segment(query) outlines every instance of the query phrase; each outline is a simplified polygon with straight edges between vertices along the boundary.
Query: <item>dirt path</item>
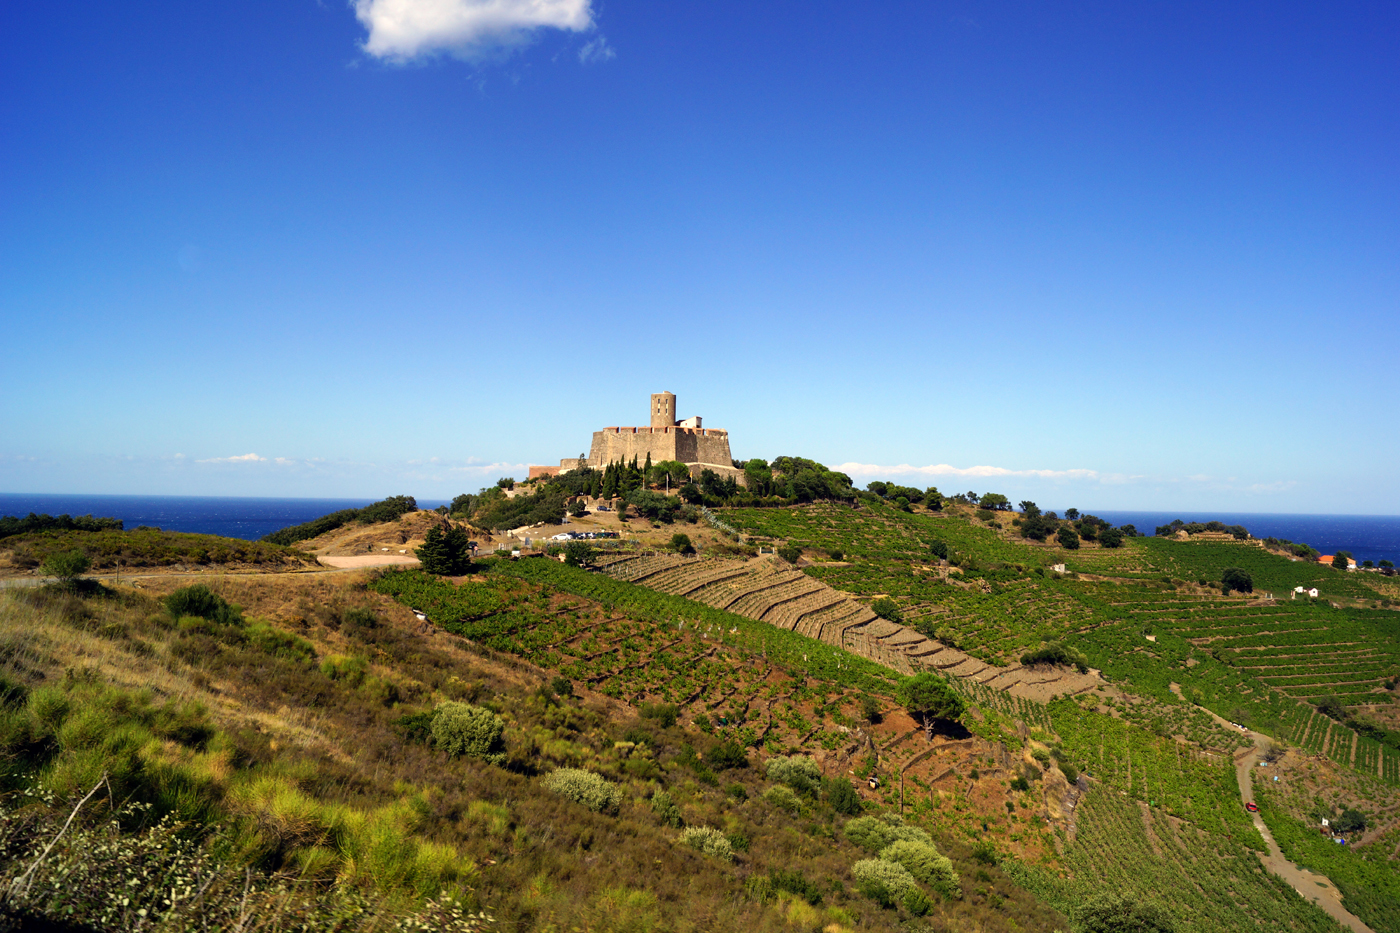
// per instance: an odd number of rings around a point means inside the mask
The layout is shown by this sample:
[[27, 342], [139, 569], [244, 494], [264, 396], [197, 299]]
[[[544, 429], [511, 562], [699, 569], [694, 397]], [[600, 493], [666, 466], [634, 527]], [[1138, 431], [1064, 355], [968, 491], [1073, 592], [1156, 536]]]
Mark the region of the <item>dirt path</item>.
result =
[[[1343, 926], [1357, 933], [1375, 933], [1371, 928], [1343, 907], [1341, 893], [1327, 877], [1302, 868], [1287, 860], [1258, 812], [1250, 814], [1255, 827], [1264, 839], [1267, 851], [1259, 856], [1267, 869], [1287, 882], [1302, 896], [1318, 906]], [[1253, 741], [1253, 747], [1239, 752], [1235, 755], [1237, 781], [1242, 801], [1246, 803], [1253, 802], [1252, 776], [1271, 739], [1261, 734], [1245, 730], [1245, 734]], [[1236, 725], [1207, 710], [1213, 719], [1228, 728], [1239, 729]], [[1178, 685], [1172, 684], [1173, 693], [1180, 693]]]
[[[1260, 857], [1267, 868], [1290, 884], [1306, 899], [1314, 903], [1345, 927], [1357, 933], [1374, 933], [1371, 928], [1343, 907], [1341, 893], [1327, 877], [1297, 866], [1285, 858], [1259, 813], [1251, 813], [1254, 824], [1266, 843], [1267, 852]], [[1242, 801], [1253, 802], [1252, 776], [1269, 741], [1268, 737], [1252, 732], [1247, 732], [1255, 746], [1236, 755], [1236, 773]]]

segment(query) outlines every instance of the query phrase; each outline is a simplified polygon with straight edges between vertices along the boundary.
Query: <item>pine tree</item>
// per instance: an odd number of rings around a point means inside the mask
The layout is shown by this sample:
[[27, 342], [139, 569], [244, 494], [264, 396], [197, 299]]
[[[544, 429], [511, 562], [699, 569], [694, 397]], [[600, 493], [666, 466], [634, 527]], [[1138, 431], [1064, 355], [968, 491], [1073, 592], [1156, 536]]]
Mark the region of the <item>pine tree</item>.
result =
[[419, 559], [422, 569], [428, 573], [441, 575], [451, 573], [451, 556], [440, 525], [433, 525], [426, 533], [424, 543], [421, 547], [415, 549], [415, 554]]
[[642, 475], [643, 487], [650, 481], [653, 464], [650, 451], [648, 451], [644, 468]]

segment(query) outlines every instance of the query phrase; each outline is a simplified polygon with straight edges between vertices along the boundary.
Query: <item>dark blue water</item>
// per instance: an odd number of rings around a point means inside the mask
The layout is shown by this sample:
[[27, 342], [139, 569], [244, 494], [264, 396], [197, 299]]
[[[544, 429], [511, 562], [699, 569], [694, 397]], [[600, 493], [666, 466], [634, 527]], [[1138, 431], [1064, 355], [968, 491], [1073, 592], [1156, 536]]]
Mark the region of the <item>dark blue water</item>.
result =
[[1179, 518], [1184, 522], [1206, 522], [1217, 519], [1227, 525], [1242, 525], [1256, 538], [1275, 537], [1308, 544], [1324, 554], [1333, 554], [1339, 550], [1350, 551], [1357, 562], [1386, 559], [1400, 564], [1400, 516], [1365, 516], [1257, 513], [1129, 511], [1082, 509], [1116, 525], [1133, 524], [1140, 533], [1150, 535], [1159, 527]]
[[[255, 540], [281, 528], [306, 522], [335, 511], [366, 506], [377, 499], [336, 499], [91, 495], [0, 494], [0, 516], [25, 516], [32, 512], [39, 514], [108, 517], [121, 519], [127, 529], [148, 525], [171, 531], [213, 534], [227, 537]], [[417, 500], [421, 508], [433, 508], [442, 503], [437, 500]]]

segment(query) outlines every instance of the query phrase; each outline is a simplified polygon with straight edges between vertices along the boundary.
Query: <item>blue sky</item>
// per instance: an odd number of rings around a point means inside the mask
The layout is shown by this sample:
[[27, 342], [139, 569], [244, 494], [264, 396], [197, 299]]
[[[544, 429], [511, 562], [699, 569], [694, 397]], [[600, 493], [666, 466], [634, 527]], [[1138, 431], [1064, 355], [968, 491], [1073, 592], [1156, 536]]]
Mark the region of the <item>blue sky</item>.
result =
[[735, 457], [805, 455], [853, 474], [1083, 507], [1400, 514], [1394, 335], [1400, 281], [1400, 11], [1393, 4], [636, 2], [583, 0], [252, 0], [239, 4], [8, 4], [0, 12], [0, 302], [7, 353], [0, 371], [0, 492], [447, 497], [583, 450], [597, 427], [644, 422], [649, 392], [676, 391], [682, 413], [730, 430]]

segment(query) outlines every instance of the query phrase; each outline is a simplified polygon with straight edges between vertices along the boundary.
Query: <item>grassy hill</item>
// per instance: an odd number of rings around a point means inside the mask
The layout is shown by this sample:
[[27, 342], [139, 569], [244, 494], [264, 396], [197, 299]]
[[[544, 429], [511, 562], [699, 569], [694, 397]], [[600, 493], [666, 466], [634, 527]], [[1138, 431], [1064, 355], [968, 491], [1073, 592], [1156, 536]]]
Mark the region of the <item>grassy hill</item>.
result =
[[[1248, 742], [1210, 712], [1274, 735], [1284, 750], [1264, 799], [1271, 829], [1287, 850], [1333, 876], [1353, 909], [1377, 930], [1400, 930], [1391, 899], [1400, 839], [1400, 751], [1310, 706], [1326, 692], [1380, 721], [1394, 701], [1385, 681], [1399, 672], [1391, 582], [1294, 562], [1244, 545], [1129, 539], [1121, 549], [1033, 544], [964, 510], [907, 512], [870, 503], [724, 510], [720, 518], [748, 536], [803, 548], [803, 572], [861, 601], [890, 598], [906, 622], [989, 663], [1008, 663], [1052, 640], [1081, 653], [1105, 678], [1095, 690], [1043, 704], [965, 678], [949, 681], [969, 706], [961, 728], [941, 728], [932, 742], [897, 702], [898, 673], [872, 659], [747, 616], [548, 559], [488, 560], [452, 581], [413, 571], [220, 577], [193, 593], [179, 575], [79, 596], [50, 587], [0, 592], [0, 879], [16, 881], [0, 909], [76, 921], [95, 929], [188, 929], [196, 918], [225, 930], [254, 915], [270, 929], [676, 930], [1069, 930], [1081, 906], [1114, 891], [1164, 905], [1180, 930], [1336, 930], [1336, 924], [1258, 862], [1263, 843], [1240, 804], [1232, 755]], [[873, 882], [869, 862], [897, 835], [928, 840], [949, 866], [905, 882]], [[1362, 808], [1370, 826], [1347, 847], [1316, 845], [1317, 812]], [[1248, 598], [1210, 588], [1226, 565], [1247, 568], [1257, 584]], [[1316, 579], [1333, 600], [1297, 602], [1284, 595], [1299, 580]], [[445, 752], [458, 721], [479, 730], [456, 757]], [[934, 540], [948, 544], [952, 566], [931, 557]]]

